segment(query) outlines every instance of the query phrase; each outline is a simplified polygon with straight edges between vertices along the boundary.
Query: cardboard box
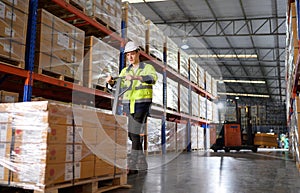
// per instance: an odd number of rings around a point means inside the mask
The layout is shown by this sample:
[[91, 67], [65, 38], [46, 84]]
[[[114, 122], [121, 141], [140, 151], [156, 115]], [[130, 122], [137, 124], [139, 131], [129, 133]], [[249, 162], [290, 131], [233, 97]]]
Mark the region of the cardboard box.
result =
[[[96, 157], [95, 166], [95, 175], [96, 177], [105, 176], [111, 176], [115, 174], [119, 174], [122, 172], [122, 168], [124, 171], [125, 167], [123, 169], [122, 167], [120, 168], [114, 165], [113, 164], [103, 160]], [[126, 162], [122, 163], [124, 164], [123, 166], [126, 166]], [[118, 166], [122, 166], [122, 164], [121, 165]]]
[[5, 90], [1, 90], [0, 93], [0, 102], [3, 103], [9, 103], [18, 102], [19, 100], [19, 93], [4, 91]]
[[[37, 37], [37, 41], [36, 48], [37, 58], [35, 61], [35, 69], [43, 69], [69, 77], [74, 78], [78, 80], [82, 80], [82, 68], [79, 67], [83, 60], [84, 50], [84, 38], [85, 32], [48, 12], [46, 10], [40, 9], [38, 12]], [[52, 57], [54, 61], [52, 63]], [[75, 77], [76, 74], [79, 77]]]
[[4, 3], [13, 7], [16, 9], [17, 9], [23, 12], [28, 14], [29, 12], [29, 0], [0, 0], [0, 2], [4, 2]]
[[89, 36], [91, 37], [86, 37], [85, 42], [85, 55], [84, 59], [83, 80], [83, 85], [87, 87], [92, 88], [97, 85], [101, 86], [104, 88], [106, 84], [105, 78], [109, 75], [113, 76], [118, 76], [119, 72], [119, 50], [102, 41], [94, 36]]
[[6, 4], [1, 1], [0, 2], [0, 36], [5, 37], [6, 37], [17, 42], [21, 44], [25, 44], [26, 42], [27, 24], [28, 18], [28, 14], [27, 14], [16, 9], [10, 5]]

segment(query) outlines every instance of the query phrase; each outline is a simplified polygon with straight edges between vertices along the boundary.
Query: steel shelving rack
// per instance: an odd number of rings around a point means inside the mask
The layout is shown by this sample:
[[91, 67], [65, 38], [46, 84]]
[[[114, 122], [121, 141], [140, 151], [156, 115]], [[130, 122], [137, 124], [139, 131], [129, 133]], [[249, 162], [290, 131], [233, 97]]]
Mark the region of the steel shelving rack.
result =
[[[9, 91], [13, 91], [21, 93], [23, 90], [23, 101], [30, 101], [33, 94], [34, 95], [66, 102], [72, 101], [72, 92], [80, 93], [79, 101], [84, 104], [84, 102], [88, 105], [90, 101], [84, 101], [85, 98], [89, 98], [89, 96], [95, 96], [95, 104], [101, 108], [109, 108], [108, 105], [113, 97], [109, 94], [103, 91], [86, 87], [66, 81], [57, 79], [46, 75], [33, 72], [34, 66], [34, 57], [36, 32], [37, 12], [39, 0], [30, 0], [30, 6], [26, 46], [25, 69], [21, 69], [17, 67], [7, 65], [0, 62], [0, 72], [3, 76], [0, 83], [2, 83], [1, 88]], [[160, 61], [143, 51], [141, 53], [141, 58], [152, 62], [158, 72], [162, 73], [164, 78], [163, 91], [163, 107], [154, 107], [154, 110], [162, 115], [162, 150], [165, 154], [166, 132], [165, 134], [166, 122], [169, 117], [175, 118], [177, 120], [183, 120], [187, 121], [188, 127], [188, 145], [187, 149], [191, 150], [191, 141], [190, 130], [192, 122], [197, 124], [208, 125], [210, 121], [200, 118], [191, 115], [191, 91], [192, 89], [205, 96], [206, 99], [213, 100], [214, 96], [190, 81], [190, 69], [188, 78], [184, 77], [178, 73], [168, 69], [166, 63], [167, 59], [166, 52], [166, 48], [164, 48], [163, 55], [163, 61]], [[114, 32], [95, 20], [91, 18], [74, 6], [63, 0], [51, 0], [47, 3], [57, 6], [73, 15], [63, 19], [67, 21], [77, 20], [82, 21], [74, 25], [80, 28], [83, 26], [87, 26], [93, 29], [109, 36], [112, 41], [113, 46], [120, 49], [120, 69], [124, 68], [124, 47], [126, 38], [124, 34], [124, 29], [126, 26], [125, 21], [121, 21], [121, 34], [119, 35]], [[167, 77], [171, 78], [189, 88], [189, 114], [180, 113], [166, 108], [167, 101], [166, 92], [167, 87], [166, 82]], [[5, 81], [9, 79], [11, 81]]]

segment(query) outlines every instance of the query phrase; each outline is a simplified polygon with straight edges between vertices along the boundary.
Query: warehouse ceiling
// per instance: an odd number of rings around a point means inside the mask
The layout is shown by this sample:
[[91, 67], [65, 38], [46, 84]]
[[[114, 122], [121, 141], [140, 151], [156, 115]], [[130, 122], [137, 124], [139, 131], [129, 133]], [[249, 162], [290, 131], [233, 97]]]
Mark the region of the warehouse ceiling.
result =
[[[248, 104], [263, 104], [270, 101], [282, 103], [286, 101], [285, 64], [286, 24], [287, 1], [281, 0], [183, 0], [172, 0], [153, 2], [149, 2], [144, 0], [144, 2], [132, 4], [148, 19], [154, 23], [180, 47], [183, 39], [186, 39], [189, 48], [183, 51], [188, 54], [217, 80], [224, 80], [218, 83], [218, 92], [222, 93], [226, 93], [227, 98], [232, 98], [239, 96], [241, 102]], [[237, 80], [241, 82], [228, 82], [228, 80]], [[247, 83], [240, 81], [260, 81]], [[248, 95], [248, 97], [244, 97], [240, 95]]]

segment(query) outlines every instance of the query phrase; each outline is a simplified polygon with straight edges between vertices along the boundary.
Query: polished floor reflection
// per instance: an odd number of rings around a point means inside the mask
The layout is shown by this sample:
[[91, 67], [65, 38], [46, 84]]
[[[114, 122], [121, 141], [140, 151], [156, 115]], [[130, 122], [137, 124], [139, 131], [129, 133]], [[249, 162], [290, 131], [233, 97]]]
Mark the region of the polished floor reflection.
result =
[[260, 149], [256, 154], [249, 151], [231, 152], [227, 153], [223, 152], [207, 152], [199, 151], [188, 153], [183, 153], [179, 155], [157, 156], [149, 156], [148, 161], [153, 167], [146, 173], [140, 173], [128, 177], [128, 183], [133, 187], [129, 189], [119, 189], [108, 192], [111, 193], [249, 193], [300, 193], [300, 174], [294, 161], [288, 151], [280, 151], [272, 149]]

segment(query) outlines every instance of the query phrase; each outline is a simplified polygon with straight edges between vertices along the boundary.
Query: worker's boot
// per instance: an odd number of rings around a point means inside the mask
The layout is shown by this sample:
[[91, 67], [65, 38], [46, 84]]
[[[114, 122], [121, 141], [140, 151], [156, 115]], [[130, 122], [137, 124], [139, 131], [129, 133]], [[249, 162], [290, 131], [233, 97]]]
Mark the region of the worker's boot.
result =
[[139, 154], [137, 164], [139, 170], [141, 170], [146, 171], [148, 168], [148, 164], [146, 158], [146, 157], [142, 151], [140, 151]]
[[135, 174], [139, 173], [138, 172], [137, 163], [137, 152], [131, 152], [131, 153], [128, 158], [128, 175]]

